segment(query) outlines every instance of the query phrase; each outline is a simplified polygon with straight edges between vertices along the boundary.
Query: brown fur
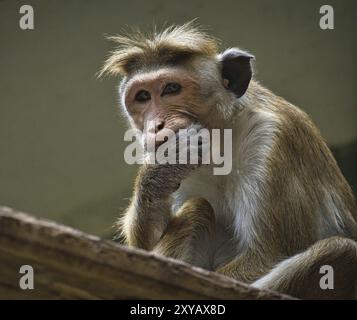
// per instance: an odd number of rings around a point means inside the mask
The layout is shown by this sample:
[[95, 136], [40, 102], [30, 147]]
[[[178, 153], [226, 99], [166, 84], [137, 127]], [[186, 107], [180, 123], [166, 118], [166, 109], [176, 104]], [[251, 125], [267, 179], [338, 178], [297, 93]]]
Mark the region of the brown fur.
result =
[[213, 210], [209, 203], [205, 199], [199, 198], [193, 198], [185, 203], [170, 221], [162, 237], [154, 249], [154, 252], [179, 259], [183, 258], [186, 262], [194, 264], [195, 257], [196, 253], [193, 251], [195, 242], [197, 242], [201, 234], [207, 232], [205, 233], [212, 234], [215, 222], [215, 218]]
[[99, 75], [107, 73], [114, 75], [125, 75], [144, 66], [172, 63], [180, 63], [187, 58], [197, 55], [202, 55], [211, 57], [218, 53], [218, 41], [214, 38], [199, 30], [199, 28], [194, 26], [193, 21], [180, 26], [173, 26], [166, 29], [161, 32], [155, 32], [151, 34], [145, 34], [138, 30], [132, 32], [127, 36], [117, 36], [109, 37], [109, 39], [115, 42], [118, 46], [105, 63]]

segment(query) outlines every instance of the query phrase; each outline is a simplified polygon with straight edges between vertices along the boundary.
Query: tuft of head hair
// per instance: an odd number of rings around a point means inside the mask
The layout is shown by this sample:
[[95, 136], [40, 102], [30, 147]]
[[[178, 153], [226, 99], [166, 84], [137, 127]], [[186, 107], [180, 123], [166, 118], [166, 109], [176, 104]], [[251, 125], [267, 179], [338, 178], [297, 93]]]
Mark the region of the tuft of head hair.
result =
[[218, 40], [204, 32], [192, 22], [176, 26], [171, 26], [160, 32], [155, 31], [149, 34], [146, 34], [138, 30], [133, 31], [127, 35], [119, 35], [108, 38], [116, 43], [117, 47], [111, 54], [100, 71], [99, 76], [106, 74], [113, 75], [125, 75], [139, 67], [152, 64], [162, 64], [169, 63], [174, 64], [196, 55], [211, 56], [218, 54]]

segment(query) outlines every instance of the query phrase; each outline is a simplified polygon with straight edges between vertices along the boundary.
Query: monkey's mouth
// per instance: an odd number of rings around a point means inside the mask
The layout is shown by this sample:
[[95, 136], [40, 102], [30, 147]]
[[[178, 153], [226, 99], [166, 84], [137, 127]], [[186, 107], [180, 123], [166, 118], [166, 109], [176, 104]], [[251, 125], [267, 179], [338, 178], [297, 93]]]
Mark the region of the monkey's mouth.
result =
[[[145, 141], [145, 148], [146, 150], [150, 149], [152, 151], [157, 151], [159, 147], [165, 144], [169, 147], [172, 146], [178, 148], [183, 146], [185, 139], [189, 147], [193, 137], [199, 133], [201, 129], [207, 129], [203, 125], [196, 123], [185, 127], [179, 128], [175, 128], [175, 130], [168, 129], [164, 129], [160, 132], [156, 134], [147, 134]], [[202, 139], [198, 139], [197, 142], [198, 146], [202, 146]]]
[[211, 131], [201, 125], [194, 124], [187, 127], [178, 129], [175, 131], [171, 130], [170, 134], [162, 136], [157, 139], [157, 135], [151, 135], [150, 137], [146, 137], [145, 151], [148, 161], [153, 161], [153, 163], [162, 164], [168, 163], [171, 164], [200, 164], [203, 158], [211, 157], [207, 154], [211, 152], [210, 139], [210, 132]]

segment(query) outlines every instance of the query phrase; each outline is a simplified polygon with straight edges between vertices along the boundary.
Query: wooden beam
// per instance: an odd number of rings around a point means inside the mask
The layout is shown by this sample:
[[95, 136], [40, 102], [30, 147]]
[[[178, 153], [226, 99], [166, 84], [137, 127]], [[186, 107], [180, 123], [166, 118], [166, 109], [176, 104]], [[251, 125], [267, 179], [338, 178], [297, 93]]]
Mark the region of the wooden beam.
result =
[[[290, 299], [290, 297], [273, 292], [258, 290], [218, 274], [195, 267], [176, 260], [156, 255], [142, 250], [129, 248], [118, 244], [112, 241], [107, 241], [72, 228], [26, 214], [4, 207], [0, 207], [0, 299]], [[23, 276], [19, 272], [21, 265], [29, 265], [33, 267], [34, 273], [34, 290], [22, 290], [19, 285], [19, 279]]]

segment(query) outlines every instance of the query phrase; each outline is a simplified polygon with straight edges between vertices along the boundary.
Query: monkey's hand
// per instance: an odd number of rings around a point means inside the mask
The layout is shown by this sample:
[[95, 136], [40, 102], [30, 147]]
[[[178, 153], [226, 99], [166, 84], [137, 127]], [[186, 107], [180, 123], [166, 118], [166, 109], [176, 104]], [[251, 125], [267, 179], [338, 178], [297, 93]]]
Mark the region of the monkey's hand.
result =
[[195, 136], [202, 127], [198, 125], [194, 125], [189, 128], [193, 130], [181, 136], [177, 133], [173, 142], [174, 151], [169, 149], [169, 153], [173, 151], [173, 162], [161, 164], [159, 163], [144, 165], [140, 170], [139, 176], [141, 177], [139, 183], [140, 195], [148, 197], [152, 199], [165, 198], [169, 196], [179, 188], [182, 180], [189, 176], [193, 171], [202, 165], [202, 160], [204, 152], [203, 147], [206, 142], [204, 138], [200, 140]]
[[155, 158], [152, 158], [153, 154], [149, 155], [150, 162], [141, 167], [139, 174], [139, 196], [148, 199], [155, 200], [167, 198], [179, 188], [182, 181], [186, 178], [196, 169], [202, 165], [203, 159], [209, 152], [210, 148], [209, 143], [210, 142], [209, 131], [207, 130], [204, 135], [201, 130], [203, 127], [198, 124], [192, 124], [191, 126], [182, 131], [177, 132], [175, 135], [169, 137], [167, 141], [157, 147], [155, 154]]
[[149, 199], [153, 200], [158, 199], [167, 198], [179, 188], [182, 180], [189, 176], [190, 174], [198, 165], [182, 164], [148, 164], [150, 165], [145, 165], [140, 168], [139, 179], [139, 194], [141, 198]]

